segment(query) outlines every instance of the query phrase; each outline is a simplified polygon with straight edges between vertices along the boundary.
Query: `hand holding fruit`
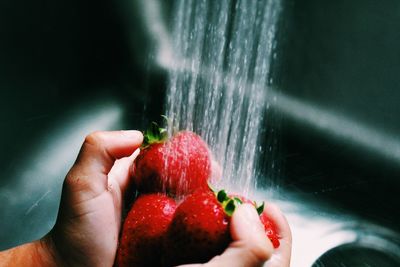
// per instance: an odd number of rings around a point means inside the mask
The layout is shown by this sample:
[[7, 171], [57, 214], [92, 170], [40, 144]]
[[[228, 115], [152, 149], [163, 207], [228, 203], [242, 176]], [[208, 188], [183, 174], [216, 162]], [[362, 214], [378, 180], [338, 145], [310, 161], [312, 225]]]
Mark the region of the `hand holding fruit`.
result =
[[[134, 151], [142, 144], [143, 136], [139, 131], [118, 131], [116, 132], [99, 132], [89, 135], [86, 139], [75, 163], [65, 179], [59, 213], [56, 223], [52, 231], [43, 238], [0, 253], [0, 266], [113, 266], [116, 255], [121, 226], [122, 203], [126, 192], [130, 185], [130, 168], [136, 155]], [[221, 255], [212, 259], [206, 265], [210, 267], [223, 266], [261, 266], [265, 260], [274, 264], [269, 267], [289, 266], [290, 252], [290, 233], [286, 222], [279, 212], [269, 213], [278, 227], [281, 243], [280, 247], [272, 252], [272, 246], [264, 234], [264, 230], [254, 209], [248, 205], [240, 205], [232, 216], [229, 228], [231, 238], [229, 246]], [[162, 207], [169, 207], [162, 210], [167, 214], [177, 209], [174, 202], [163, 196], [157, 205], [151, 206], [156, 210]], [[159, 252], [154, 252], [152, 257], [157, 258]], [[134, 205], [141, 205], [138, 199]], [[166, 222], [171, 217], [166, 216]], [[146, 212], [146, 208], [141, 211]]]
[[[226, 191], [214, 192], [207, 186], [211, 175], [211, 158], [209, 150], [205, 142], [193, 132], [187, 131], [178, 132], [169, 139], [164, 135], [164, 130], [154, 125], [145, 133], [145, 144], [134, 164], [133, 178], [139, 195], [127, 216], [122, 232], [117, 258], [117, 267], [142, 266], [173, 266], [186, 263], [204, 263], [225, 251], [231, 242], [235, 240], [235, 220], [230, 220], [236, 208], [244, 203], [249, 203], [259, 214], [259, 218], [252, 220], [254, 224], [262, 224], [265, 230], [260, 232], [264, 238], [264, 244], [268, 244], [266, 237], [268, 237], [276, 249], [280, 245], [277, 227], [264, 210], [264, 204], [258, 207], [252, 201], [237, 195], [227, 195]], [[268, 252], [268, 246], [264, 246], [264, 253], [259, 253], [262, 257], [253, 257], [253, 261], [263, 262], [269, 258], [272, 250]], [[243, 266], [255, 266], [253, 264]]]

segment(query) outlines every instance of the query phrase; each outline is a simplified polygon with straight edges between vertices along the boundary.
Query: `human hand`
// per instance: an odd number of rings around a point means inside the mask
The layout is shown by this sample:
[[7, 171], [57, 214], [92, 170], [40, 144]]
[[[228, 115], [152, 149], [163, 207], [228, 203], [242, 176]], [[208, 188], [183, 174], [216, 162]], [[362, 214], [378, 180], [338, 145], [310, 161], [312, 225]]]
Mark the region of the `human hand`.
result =
[[[0, 266], [74, 266], [112, 266], [116, 255], [119, 234], [121, 226], [121, 215], [123, 199], [130, 183], [130, 172], [132, 163], [143, 140], [142, 134], [137, 131], [119, 131], [115, 132], [99, 132], [89, 135], [85, 140], [74, 166], [70, 170], [64, 182], [59, 213], [55, 226], [51, 232], [40, 240], [17, 247], [4, 252], [0, 252]], [[203, 266], [209, 267], [226, 266], [239, 266], [250, 267], [261, 266], [267, 261], [267, 267], [289, 267], [291, 243], [291, 236], [289, 227], [285, 219], [276, 207], [268, 205], [270, 218], [276, 222], [281, 240], [281, 246], [274, 251], [271, 244], [265, 236], [264, 230], [259, 218], [253, 206], [245, 204], [237, 209], [232, 218], [230, 229], [233, 241], [223, 254], [214, 258], [209, 262], [203, 265], [185, 265], [186, 267]]]
[[[112, 266], [115, 258], [121, 222], [122, 199], [129, 185], [130, 167], [136, 155], [131, 155], [140, 145], [142, 141], [142, 133], [135, 131], [119, 132], [98, 132], [87, 137], [76, 162], [68, 174], [64, 184], [59, 216], [54, 229], [50, 234], [56, 256], [61, 265], [74, 266]], [[270, 217], [276, 222], [280, 234], [282, 238], [280, 247], [274, 251], [270, 242], [265, 236], [263, 227], [255, 210], [251, 205], [243, 205], [235, 213], [232, 219], [231, 230], [233, 241], [223, 254], [214, 258], [204, 266], [210, 267], [217, 266], [261, 266], [268, 259], [268, 267], [280, 267], [289, 266], [291, 239], [290, 230], [285, 219], [276, 207], [268, 204]]]
[[140, 131], [116, 131], [114, 132], [97, 132], [87, 136], [75, 163], [67, 175], [64, 182], [58, 218], [52, 231], [45, 237], [58, 266], [94, 266], [113, 266], [118, 243], [118, 238], [121, 225], [121, 213], [124, 194], [129, 186], [130, 168], [137, 153], [132, 154], [141, 145], [143, 137]]

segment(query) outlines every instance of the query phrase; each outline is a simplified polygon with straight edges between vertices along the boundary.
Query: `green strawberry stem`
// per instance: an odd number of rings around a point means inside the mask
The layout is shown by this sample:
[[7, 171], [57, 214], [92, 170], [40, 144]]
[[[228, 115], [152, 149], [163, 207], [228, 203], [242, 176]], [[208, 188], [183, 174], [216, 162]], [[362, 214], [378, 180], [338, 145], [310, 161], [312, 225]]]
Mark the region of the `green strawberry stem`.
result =
[[[243, 201], [238, 197], [229, 197], [225, 190], [221, 190], [217, 192], [216, 191], [212, 189], [211, 185], [209, 185], [210, 189], [213, 191], [217, 198], [218, 202], [220, 202], [225, 212], [228, 216], [232, 216], [232, 215], [238, 206], [243, 204]], [[262, 204], [258, 206], [256, 202], [253, 202], [258, 214], [261, 215], [264, 210], [265, 206], [265, 202], [262, 202]]]
[[264, 210], [265, 206], [265, 202], [262, 202], [262, 204], [258, 206], [257, 205], [255, 202], [255, 206], [258, 214], [261, 215]]
[[150, 145], [157, 143], [161, 143], [165, 142], [168, 138], [167, 128], [158, 127], [160, 126], [155, 122], [152, 122], [147, 130], [143, 132], [144, 138], [142, 148], [148, 147]]

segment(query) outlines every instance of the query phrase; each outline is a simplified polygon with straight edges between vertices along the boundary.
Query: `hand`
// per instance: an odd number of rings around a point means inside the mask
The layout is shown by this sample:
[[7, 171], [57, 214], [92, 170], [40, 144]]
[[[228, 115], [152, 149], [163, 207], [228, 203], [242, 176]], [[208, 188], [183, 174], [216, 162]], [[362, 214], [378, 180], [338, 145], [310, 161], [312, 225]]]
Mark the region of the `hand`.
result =
[[139, 131], [117, 131], [115, 132], [97, 132], [90, 135], [86, 138], [75, 164], [68, 173], [64, 182], [59, 213], [55, 226], [47, 238], [56, 260], [59, 266], [112, 266], [116, 255], [119, 233], [121, 226], [121, 213], [124, 193], [129, 186], [130, 168], [137, 153], [132, 154], [142, 144], [143, 136]]
[[[99, 132], [89, 135], [86, 139], [75, 163], [67, 175], [64, 183], [59, 213], [56, 223], [52, 231], [40, 240], [17, 247], [4, 252], [0, 252], [0, 266], [94, 266], [113, 266], [117, 248], [119, 234], [121, 226], [121, 217], [122, 205], [125, 193], [129, 187], [131, 165], [138, 152], [138, 147], [142, 144], [143, 136], [139, 131], [119, 131], [117, 132]], [[289, 267], [291, 239], [290, 231], [286, 221], [283, 216], [276, 208], [272, 207], [270, 214], [278, 226], [278, 230], [282, 238], [280, 248], [274, 251], [270, 242], [265, 236], [263, 227], [255, 210], [252, 206], [246, 204], [239, 207], [232, 217], [231, 226], [231, 233], [233, 240], [228, 249], [220, 256], [213, 258], [210, 262], [203, 265], [186, 265], [190, 266], [206, 266], [210, 267], [225, 266], [241, 266], [250, 267], [261, 266], [269, 259], [267, 267]]]
[[[130, 168], [137, 153], [132, 154], [140, 145], [143, 138], [140, 132], [134, 131], [120, 132], [101, 132], [93, 134], [87, 137], [76, 162], [68, 174], [64, 184], [59, 216], [54, 229], [50, 234], [58, 260], [62, 264], [69, 266], [112, 266], [115, 258], [121, 222], [122, 201], [126, 190], [129, 186]], [[250, 267], [261, 266], [268, 260], [268, 267], [284, 267], [289, 266], [290, 256], [291, 236], [289, 227], [285, 219], [278, 209], [272, 205], [267, 205], [270, 216], [277, 223], [278, 231], [282, 238], [280, 247], [274, 251], [270, 242], [265, 236], [263, 227], [253, 206], [249, 205], [244, 205], [239, 207], [232, 217], [231, 230], [233, 241], [223, 254], [214, 258], [204, 266], [210, 267], [225, 266], [243, 266]]]

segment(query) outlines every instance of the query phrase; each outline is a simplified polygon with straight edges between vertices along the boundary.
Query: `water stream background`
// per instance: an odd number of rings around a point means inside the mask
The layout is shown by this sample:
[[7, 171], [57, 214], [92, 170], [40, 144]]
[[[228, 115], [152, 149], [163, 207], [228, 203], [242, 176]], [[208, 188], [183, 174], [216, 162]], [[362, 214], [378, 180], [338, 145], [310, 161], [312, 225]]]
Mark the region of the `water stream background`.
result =
[[[248, 195], [262, 179], [273, 181], [275, 177], [263, 174], [262, 170], [267, 165], [273, 174], [276, 167], [274, 157], [276, 141], [273, 122], [268, 119], [267, 114], [272, 101], [276, 101], [276, 97], [270, 97], [269, 93], [273, 80], [270, 74], [272, 61], [274, 57], [275, 37], [281, 4], [279, 0], [258, 1], [234, 0], [213, 1], [209, 0], [195, 1], [177, 0], [172, 12], [173, 22], [172, 44], [174, 54], [169, 73], [169, 84], [167, 94], [166, 114], [171, 121], [169, 128], [170, 133], [175, 129], [186, 129], [194, 131], [203, 137], [212, 150], [214, 158], [222, 166], [223, 176], [218, 185]], [[266, 138], [265, 132], [271, 133]]]

